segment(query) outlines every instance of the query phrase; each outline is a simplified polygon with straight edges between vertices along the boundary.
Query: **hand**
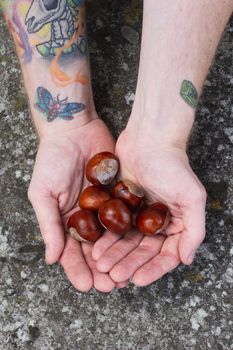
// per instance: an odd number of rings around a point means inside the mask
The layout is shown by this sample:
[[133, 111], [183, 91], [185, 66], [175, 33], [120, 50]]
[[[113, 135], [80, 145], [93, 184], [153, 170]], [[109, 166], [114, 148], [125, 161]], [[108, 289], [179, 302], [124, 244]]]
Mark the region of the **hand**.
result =
[[72, 209], [77, 206], [78, 197], [83, 188], [88, 184], [85, 178], [85, 166], [90, 157], [99, 152], [108, 150], [109, 151], [114, 151], [114, 141], [108, 129], [100, 119], [96, 119], [83, 126], [61, 135], [56, 134], [54, 137], [45, 137], [41, 139], [34, 169], [28, 195], [35, 211], [46, 247], [46, 262], [51, 265], [59, 260], [63, 267], [68, 278], [74, 287], [82, 291], [86, 291], [93, 287], [101, 291], [111, 291], [116, 285], [107, 274], [98, 272], [91, 255], [93, 245], [81, 244], [70, 237], [65, 237], [62, 217], [68, 216]]
[[125, 130], [120, 136], [116, 148], [116, 152], [120, 159], [121, 165], [122, 177], [130, 180], [144, 189], [146, 196], [150, 202], [160, 201], [166, 204], [169, 208], [172, 216], [171, 221], [164, 233], [151, 237], [146, 237], [135, 231], [129, 232], [121, 239], [116, 235], [108, 232], [95, 243], [93, 250], [93, 256], [97, 263], [98, 270], [102, 272], [109, 272], [111, 278], [116, 282], [124, 281], [131, 277], [135, 285], [142, 286], [148, 285], [176, 267], [181, 262], [188, 264], [192, 263], [195, 252], [205, 237], [205, 212], [206, 192], [189, 165], [188, 157], [183, 149], [172, 146], [157, 145], [151, 140], [135, 142], [129, 133]]

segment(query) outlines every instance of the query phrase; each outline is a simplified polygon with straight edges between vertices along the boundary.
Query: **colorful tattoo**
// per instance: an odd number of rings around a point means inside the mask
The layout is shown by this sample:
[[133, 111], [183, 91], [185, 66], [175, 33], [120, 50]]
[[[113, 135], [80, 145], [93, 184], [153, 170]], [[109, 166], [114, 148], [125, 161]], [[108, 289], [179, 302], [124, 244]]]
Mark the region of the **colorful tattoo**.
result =
[[0, 3], [0, 12], [6, 10], [7, 6], [9, 6], [10, 0], [1, 0]]
[[74, 83], [87, 84], [89, 80], [88, 81], [88, 77], [80, 73], [80, 70], [76, 72], [71, 76], [62, 70], [59, 65], [59, 61], [61, 57], [63, 54], [64, 50], [68, 49], [74, 45], [82, 35], [82, 33], [84, 29], [85, 23], [84, 25], [85, 19], [84, 21], [85, 16], [83, 8], [80, 8], [79, 15], [77, 23], [78, 23], [77, 28], [77, 29], [70, 40], [62, 47], [58, 49], [57, 53], [51, 64], [50, 69], [51, 75], [54, 82], [57, 86], [63, 87]]
[[16, 0], [12, 6], [12, 10], [13, 12], [12, 16], [12, 20], [18, 30], [17, 29], [18, 43], [18, 50], [19, 48], [23, 50], [23, 59], [24, 63], [28, 63], [31, 62], [32, 58], [32, 49], [29, 43], [28, 36], [20, 20], [19, 13], [18, 15], [18, 10], [19, 0]]
[[64, 57], [70, 56], [74, 58], [80, 57], [86, 59], [87, 57], [87, 45], [85, 19], [85, 0], [0, 0], [3, 1], [2, 8], [7, 10], [4, 14], [16, 42], [17, 52], [23, 63], [31, 63], [35, 52], [47, 61], [52, 80], [57, 86], [62, 87], [67, 86], [74, 83], [87, 84], [89, 81], [88, 77], [82, 73], [80, 68], [75, 72], [70, 69], [70, 60], [68, 67], [65, 63]]
[[8, 25], [12, 32], [13, 37], [16, 44], [17, 53], [20, 59], [22, 59], [25, 64], [31, 62], [32, 56], [32, 50], [31, 46], [29, 42], [28, 36], [21, 22], [21, 19], [19, 13], [19, 6], [24, 5], [28, 6], [29, 0], [24, 0], [23, 2], [20, 0], [5, 0], [1, 5], [0, 10], [3, 10], [3, 15]]
[[196, 107], [198, 103], [198, 94], [196, 89], [192, 83], [192, 82], [185, 80], [182, 83], [180, 93], [181, 96], [191, 107], [196, 108]]
[[[79, 10], [84, 0], [33, 0], [29, 9], [26, 15], [25, 22], [28, 34], [36, 33], [46, 25], [50, 24], [50, 40], [40, 44], [36, 45], [36, 47], [41, 56], [46, 57], [51, 56], [55, 56], [60, 48], [64, 47], [71, 39], [77, 30], [77, 19], [79, 15]], [[67, 54], [72, 53], [76, 48], [83, 54], [85, 54], [87, 45], [85, 36], [80, 34], [76, 42], [74, 42], [69, 46], [63, 49], [63, 54]]]
[[34, 104], [34, 107], [41, 112], [46, 115], [47, 121], [50, 122], [58, 118], [66, 120], [70, 120], [74, 119], [74, 118], [73, 114], [78, 113], [84, 110], [86, 106], [82, 103], [68, 103], [68, 96], [64, 99], [60, 100], [59, 96], [61, 95], [59, 93], [55, 99], [48, 90], [42, 87], [38, 87], [37, 90], [37, 103]]

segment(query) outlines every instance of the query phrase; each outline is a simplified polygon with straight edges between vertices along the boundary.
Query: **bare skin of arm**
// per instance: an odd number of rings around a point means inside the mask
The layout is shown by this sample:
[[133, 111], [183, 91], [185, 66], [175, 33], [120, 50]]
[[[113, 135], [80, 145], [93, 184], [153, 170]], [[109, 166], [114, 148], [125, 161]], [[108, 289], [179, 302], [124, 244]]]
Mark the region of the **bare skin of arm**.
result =
[[92, 251], [93, 245], [80, 244], [65, 234], [64, 225], [66, 218], [77, 205], [79, 193], [87, 184], [84, 173], [86, 163], [91, 156], [102, 151], [114, 151], [115, 143], [109, 131], [102, 121], [98, 118], [93, 101], [91, 84], [85, 23], [85, 1], [79, 0], [59, 1], [38, 0], [24, 1], [2, 1], [3, 12], [16, 44], [17, 51], [21, 65], [25, 84], [30, 103], [32, 116], [39, 138], [39, 148], [28, 194], [35, 211], [46, 247], [46, 262], [50, 264], [60, 262], [68, 278], [75, 288], [81, 291], [87, 291], [93, 287], [104, 292], [110, 292], [114, 287], [123, 286], [112, 281], [108, 274], [99, 272], [96, 268], [96, 264], [92, 257]]
[[137, 286], [145, 286], [158, 279], [181, 263], [192, 264], [197, 249], [205, 237], [205, 213], [206, 193], [204, 188], [192, 170], [186, 152], [186, 147], [188, 139], [195, 117], [195, 107], [202, 90], [202, 86], [211, 64], [221, 36], [233, 9], [233, 2], [229, 0], [199, 0], [195, 1], [177, 0], [144, 0], [144, 9], [143, 28], [139, 74], [135, 100], [131, 115], [127, 126], [118, 139], [116, 150], [121, 162], [122, 177], [129, 179], [145, 189], [147, 195], [151, 202], [161, 201], [168, 205], [172, 215], [171, 223], [163, 234], [152, 237], [142, 237], [139, 233], [131, 232], [121, 239], [112, 233], [107, 233], [94, 245], [93, 256], [97, 261], [97, 268], [103, 272], [108, 272], [113, 280], [117, 282], [124, 281], [130, 278]]

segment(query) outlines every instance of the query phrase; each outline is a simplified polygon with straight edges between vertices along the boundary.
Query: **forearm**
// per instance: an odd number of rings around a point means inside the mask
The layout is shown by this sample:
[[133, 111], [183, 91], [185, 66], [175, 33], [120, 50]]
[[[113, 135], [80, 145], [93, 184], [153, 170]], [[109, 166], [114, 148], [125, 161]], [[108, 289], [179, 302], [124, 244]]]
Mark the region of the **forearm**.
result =
[[200, 97], [204, 80], [207, 74], [223, 31], [233, 9], [233, 4], [231, 0], [199, 0], [195, 1], [177, 0], [161, 0], [157, 1], [149, 0], [144, 0], [144, 12], [142, 42], [138, 82], [134, 106], [128, 126], [128, 130], [132, 132], [139, 138], [141, 133], [149, 139], [155, 139], [162, 143], [171, 143], [185, 147], [194, 119], [195, 110], [180, 95], [181, 85], [184, 80], [191, 81]]
[[46, 135], [54, 135], [63, 133], [85, 124], [96, 116], [92, 95], [88, 57], [85, 22], [85, 1], [77, 0], [56, 2], [57, 9], [48, 9], [40, 7], [38, 1], [26, 1], [17, 0], [4, 2], [3, 12], [16, 44], [16, 48], [21, 64], [26, 90], [29, 98], [33, 120], [40, 138]]

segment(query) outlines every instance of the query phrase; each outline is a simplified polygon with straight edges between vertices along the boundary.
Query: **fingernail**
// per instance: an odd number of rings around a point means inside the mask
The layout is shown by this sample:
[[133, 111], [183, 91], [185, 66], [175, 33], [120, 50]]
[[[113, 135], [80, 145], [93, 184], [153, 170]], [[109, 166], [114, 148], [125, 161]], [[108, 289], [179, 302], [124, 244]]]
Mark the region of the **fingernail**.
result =
[[196, 251], [194, 249], [188, 257], [187, 260], [188, 264], [191, 264], [193, 262], [195, 255]]

